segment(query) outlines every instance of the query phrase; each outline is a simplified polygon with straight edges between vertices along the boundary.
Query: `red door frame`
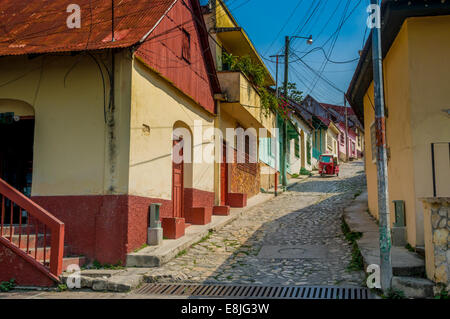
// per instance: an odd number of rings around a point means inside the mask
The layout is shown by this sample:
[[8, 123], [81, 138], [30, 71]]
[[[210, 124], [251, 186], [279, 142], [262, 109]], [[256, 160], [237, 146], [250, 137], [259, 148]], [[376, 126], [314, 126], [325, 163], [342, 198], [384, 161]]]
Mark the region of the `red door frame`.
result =
[[[172, 162], [172, 193], [173, 213], [173, 217], [184, 218], [184, 209], [183, 205], [184, 199], [184, 160], [179, 164]], [[174, 146], [182, 141], [182, 137], [177, 140], [172, 141]], [[180, 175], [180, 183], [176, 183], [176, 175]], [[183, 156], [183, 147], [181, 150], [181, 156]], [[177, 193], [179, 195], [178, 199], [176, 197]], [[176, 189], [179, 188], [179, 194]]]
[[227, 202], [228, 188], [228, 164], [226, 160], [227, 156], [226, 157], [227, 148], [226, 144], [224, 141], [223, 147], [222, 162], [220, 168], [221, 166], [220, 173], [220, 188], [221, 198], [220, 198], [222, 207], [223, 206], [225, 206]]

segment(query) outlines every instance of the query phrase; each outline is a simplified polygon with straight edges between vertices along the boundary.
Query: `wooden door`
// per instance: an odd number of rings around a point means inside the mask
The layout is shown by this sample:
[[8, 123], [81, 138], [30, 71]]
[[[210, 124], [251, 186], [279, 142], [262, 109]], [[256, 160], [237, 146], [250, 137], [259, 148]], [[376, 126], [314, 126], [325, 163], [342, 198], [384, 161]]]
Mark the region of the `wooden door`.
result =
[[228, 165], [226, 161], [226, 153], [227, 151], [226, 144], [224, 144], [223, 147], [222, 161], [221, 165], [220, 178], [220, 184], [221, 200], [221, 204], [222, 206], [226, 205], [227, 201], [228, 185]]
[[[177, 163], [173, 162], [172, 181], [172, 191], [173, 213], [173, 217], [177, 217], [182, 218], [184, 217], [183, 206], [183, 179], [184, 175], [183, 168], [184, 164], [183, 161], [181, 163]], [[173, 141], [173, 147], [182, 141], [181, 139]], [[183, 156], [183, 149], [180, 150], [180, 155]]]

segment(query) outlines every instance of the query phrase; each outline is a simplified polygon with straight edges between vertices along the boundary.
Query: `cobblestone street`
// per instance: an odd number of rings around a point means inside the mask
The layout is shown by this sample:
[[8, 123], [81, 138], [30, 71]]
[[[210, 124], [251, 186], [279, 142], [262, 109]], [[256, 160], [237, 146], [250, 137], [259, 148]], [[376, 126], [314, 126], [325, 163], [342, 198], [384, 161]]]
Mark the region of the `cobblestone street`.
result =
[[[313, 176], [295, 185], [288, 191], [273, 199], [249, 209], [236, 219], [218, 231], [212, 233], [190, 248], [182, 252], [174, 259], [160, 268], [152, 268], [148, 275], [159, 281], [194, 283], [213, 283], [276, 285], [319, 285], [364, 286], [364, 271], [351, 271], [347, 269], [352, 257], [351, 246], [341, 231], [343, 209], [351, 203], [355, 197], [366, 189], [362, 161], [341, 164], [341, 171], [339, 177], [325, 177]], [[125, 293], [96, 292], [88, 290], [81, 291], [51, 292], [15, 291], [3, 294], [0, 298], [98, 298], [102, 299], [119, 298], [146, 298], [133, 292]]]
[[343, 210], [365, 187], [363, 162], [359, 161], [341, 165], [340, 177], [324, 177], [314, 176], [294, 186], [287, 192], [268, 202], [254, 207], [219, 231], [211, 234], [157, 271], [162, 274], [170, 272], [181, 273], [187, 282], [286, 285], [290, 284], [299, 285], [362, 285], [364, 273], [346, 270], [351, 258], [351, 247], [343, 235], [341, 228]]

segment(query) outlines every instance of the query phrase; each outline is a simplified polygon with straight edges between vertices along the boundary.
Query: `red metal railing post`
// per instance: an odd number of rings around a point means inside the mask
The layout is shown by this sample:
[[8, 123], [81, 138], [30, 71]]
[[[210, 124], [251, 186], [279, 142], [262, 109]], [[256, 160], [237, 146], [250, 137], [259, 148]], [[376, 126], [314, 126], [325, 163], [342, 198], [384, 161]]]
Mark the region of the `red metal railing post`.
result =
[[14, 205], [12, 201], [10, 199], [10, 206], [11, 204], [10, 211], [10, 242], [12, 242], [13, 226], [13, 211]]
[[53, 275], [58, 276], [62, 273], [62, 264], [64, 249], [64, 224], [60, 224], [51, 229], [51, 244], [50, 267], [50, 271]]
[[1, 227], [0, 236], [3, 236], [3, 228], [4, 222], [5, 206], [5, 196], [2, 196], [2, 200], [1, 215]]

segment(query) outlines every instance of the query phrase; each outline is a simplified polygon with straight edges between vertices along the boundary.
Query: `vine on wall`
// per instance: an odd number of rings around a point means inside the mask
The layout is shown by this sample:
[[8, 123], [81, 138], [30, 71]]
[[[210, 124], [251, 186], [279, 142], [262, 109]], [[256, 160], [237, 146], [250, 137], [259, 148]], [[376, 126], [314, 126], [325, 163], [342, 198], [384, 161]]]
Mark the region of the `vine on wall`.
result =
[[288, 113], [283, 111], [287, 109], [285, 104], [284, 108], [280, 108], [280, 100], [273, 94], [264, 87], [265, 80], [268, 76], [268, 73], [262, 65], [254, 62], [249, 55], [240, 57], [224, 52], [222, 60], [223, 62], [223, 70], [236, 71], [241, 72], [249, 78], [256, 88], [261, 98], [261, 104], [262, 112], [265, 117], [268, 117], [271, 111], [286, 114]]

